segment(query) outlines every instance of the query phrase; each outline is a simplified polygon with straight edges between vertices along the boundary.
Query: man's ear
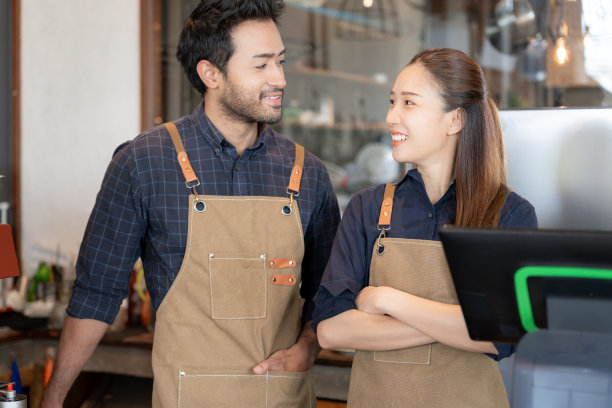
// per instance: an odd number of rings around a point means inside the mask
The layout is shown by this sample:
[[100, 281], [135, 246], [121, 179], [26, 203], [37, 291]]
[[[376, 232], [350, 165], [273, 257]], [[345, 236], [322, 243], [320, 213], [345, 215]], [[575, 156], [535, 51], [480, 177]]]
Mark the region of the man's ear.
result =
[[207, 60], [200, 60], [197, 65], [197, 71], [198, 75], [204, 84], [208, 89], [216, 89], [219, 85], [219, 81], [221, 73], [219, 69]]
[[459, 133], [462, 129], [464, 124], [464, 113], [462, 108], [460, 106], [447, 114], [451, 115], [451, 116], [447, 132], [448, 135], [455, 135]]

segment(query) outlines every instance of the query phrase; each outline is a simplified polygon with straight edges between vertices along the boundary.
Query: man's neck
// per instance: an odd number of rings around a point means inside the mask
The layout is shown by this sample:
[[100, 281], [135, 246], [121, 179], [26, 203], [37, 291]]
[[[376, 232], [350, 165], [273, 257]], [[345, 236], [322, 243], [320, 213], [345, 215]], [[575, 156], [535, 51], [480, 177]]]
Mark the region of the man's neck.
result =
[[257, 123], [253, 122], [249, 123], [231, 119], [219, 109], [218, 105], [213, 103], [206, 103], [205, 99], [204, 110], [208, 118], [224, 137], [225, 139], [235, 147], [239, 156], [249, 147], [254, 145], [258, 136], [258, 128]]

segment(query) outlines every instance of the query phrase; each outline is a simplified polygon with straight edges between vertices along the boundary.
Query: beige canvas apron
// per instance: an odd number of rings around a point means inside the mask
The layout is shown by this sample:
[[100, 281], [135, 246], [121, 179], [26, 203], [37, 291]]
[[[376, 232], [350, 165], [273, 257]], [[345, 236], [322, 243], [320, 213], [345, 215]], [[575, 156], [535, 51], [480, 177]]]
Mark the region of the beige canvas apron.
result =
[[[278, 350], [288, 348], [295, 344], [301, 330], [299, 284], [301, 280], [301, 264], [304, 252], [303, 234], [297, 204], [292, 198], [298, 195], [304, 155], [303, 147], [296, 145], [296, 158], [288, 189], [289, 197], [229, 196], [198, 196], [194, 187], [190, 199], [187, 248], [180, 271], [158, 309], [152, 357], [154, 376], [153, 407], [301, 407], [313, 408], [316, 402], [308, 373], [271, 371], [264, 375], [254, 375], [252, 368]], [[189, 188], [200, 183], [192, 171], [177, 130], [173, 124], [166, 124], [178, 153], [178, 159]]]
[[[429, 408], [442, 407], [490, 408], [509, 406], [503, 382], [496, 362], [484, 354], [465, 351], [450, 347], [440, 343], [433, 344], [389, 351], [356, 351], [354, 358], [351, 375], [348, 404], [349, 408], [372, 407], [425, 407]], [[459, 304], [441, 244], [437, 241], [393, 238], [385, 238], [385, 231], [389, 229], [395, 185], [387, 185], [379, 222], [380, 236], [373, 250], [369, 282], [373, 286], [389, 286], [425, 298], [450, 304]]]

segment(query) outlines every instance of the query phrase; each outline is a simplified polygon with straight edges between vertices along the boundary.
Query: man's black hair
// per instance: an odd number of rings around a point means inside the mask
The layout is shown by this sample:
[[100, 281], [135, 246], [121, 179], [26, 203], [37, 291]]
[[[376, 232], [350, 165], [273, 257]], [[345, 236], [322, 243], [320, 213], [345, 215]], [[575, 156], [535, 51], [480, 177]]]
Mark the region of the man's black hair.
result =
[[202, 60], [207, 60], [225, 74], [228, 61], [235, 51], [231, 38], [231, 31], [237, 25], [248, 20], [272, 21], [277, 23], [284, 8], [284, 0], [202, 0], [186, 20], [181, 34], [176, 54], [183, 67], [192, 86], [204, 96], [206, 87], [199, 77], [197, 71], [197, 64]]

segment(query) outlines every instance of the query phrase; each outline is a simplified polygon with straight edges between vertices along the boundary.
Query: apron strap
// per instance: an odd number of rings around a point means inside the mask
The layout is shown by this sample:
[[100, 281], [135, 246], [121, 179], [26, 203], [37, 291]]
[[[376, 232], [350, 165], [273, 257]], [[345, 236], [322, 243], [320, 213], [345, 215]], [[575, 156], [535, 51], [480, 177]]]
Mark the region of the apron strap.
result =
[[393, 201], [396, 184], [387, 184], [385, 187], [384, 196], [382, 204], [377, 228], [379, 230], [386, 230], [390, 229], [390, 223], [393, 205]]
[[177, 152], [178, 161], [184, 176], [186, 185], [189, 190], [199, 185], [200, 183], [191, 166], [183, 145], [180, 135], [175, 125], [171, 121], [164, 124], [170, 135], [175, 148]]
[[287, 193], [295, 197], [299, 196], [299, 190], [303, 169], [304, 159], [304, 155], [305, 155], [303, 146], [295, 143], [295, 159], [294, 166], [291, 173], [290, 180], [289, 184], [287, 188]]

